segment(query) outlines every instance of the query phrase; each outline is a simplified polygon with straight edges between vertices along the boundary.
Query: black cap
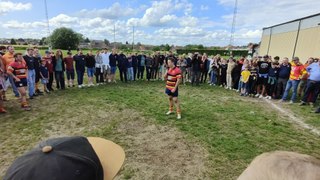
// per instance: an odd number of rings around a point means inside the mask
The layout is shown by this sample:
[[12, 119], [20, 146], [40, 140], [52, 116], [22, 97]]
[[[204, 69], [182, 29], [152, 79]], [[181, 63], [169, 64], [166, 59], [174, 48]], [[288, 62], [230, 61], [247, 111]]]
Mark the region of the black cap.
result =
[[23, 180], [21, 179], [30, 180], [104, 180], [103, 168], [97, 155], [87, 138], [78, 136], [76, 137], [67, 137], [51, 139], [42, 142], [35, 148], [15, 160], [6, 173], [4, 180]]

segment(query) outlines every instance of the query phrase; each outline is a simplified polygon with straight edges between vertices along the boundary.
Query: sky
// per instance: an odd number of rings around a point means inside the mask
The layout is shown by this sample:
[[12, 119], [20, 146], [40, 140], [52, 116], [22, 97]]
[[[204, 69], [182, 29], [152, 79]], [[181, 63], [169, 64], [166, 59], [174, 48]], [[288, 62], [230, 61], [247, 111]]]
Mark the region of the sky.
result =
[[[107, 39], [111, 42], [127, 42], [132, 43], [133, 39], [135, 43], [139, 42], [143, 44], [159, 45], [164, 44], [175, 45], [202, 44], [206, 46], [225, 46], [229, 44], [230, 40], [235, 0], [157, 0], [153, 1], [141, 0], [122, 0], [118, 1], [110, 0], [47, 0], [47, 4], [49, 24], [49, 31], [48, 28], [44, 0], [0, 0], [0, 38], [34, 38], [39, 39], [47, 36], [57, 28], [62, 27], [68, 27], [90, 39], [100, 40]], [[234, 39], [234, 45], [246, 45], [251, 42], [255, 43], [259, 43], [262, 35], [263, 28], [318, 13], [320, 9], [320, 1], [312, 0], [238, 0], [238, 5], [235, 28]]]

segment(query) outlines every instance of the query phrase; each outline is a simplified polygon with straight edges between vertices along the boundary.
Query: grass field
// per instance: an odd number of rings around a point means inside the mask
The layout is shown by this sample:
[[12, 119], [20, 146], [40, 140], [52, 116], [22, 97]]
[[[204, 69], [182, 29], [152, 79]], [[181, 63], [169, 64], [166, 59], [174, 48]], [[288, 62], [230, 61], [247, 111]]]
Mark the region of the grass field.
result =
[[[3, 175], [8, 166], [16, 157], [32, 147], [38, 142], [49, 137], [56, 137], [70, 135], [98, 136], [113, 140], [123, 146], [127, 155], [125, 163], [117, 178], [120, 179], [235, 179], [245, 168], [252, 159], [260, 153], [276, 150], [285, 150], [305, 153], [320, 158], [320, 145], [319, 136], [290, 122], [285, 114], [280, 113], [258, 99], [241, 97], [233, 91], [229, 91], [222, 88], [203, 85], [199, 87], [181, 86], [179, 92], [182, 109], [182, 119], [177, 121], [174, 115], [168, 116], [164, 115], [168, 108], [167, 99], [164, 93], [164, 83], [139, 81], [132, 83], [119, 83], [81, 89], [73, 88], [62, 91], [57, 91], [30, 101], [32, 108], [32, 112], [24, 112], [19, 109], [17, 101], [12, 96], [10, 101], [5, 103], [9, 113], [0, 116], [1, 125], [0, 130], [0, 177]], [[310, 107], [301, 108], [297, 105], [280, 104], [280, 106], [291, 111], [296, 115], [315, 127], [320, 129], [319, 116], [310, 113]]]

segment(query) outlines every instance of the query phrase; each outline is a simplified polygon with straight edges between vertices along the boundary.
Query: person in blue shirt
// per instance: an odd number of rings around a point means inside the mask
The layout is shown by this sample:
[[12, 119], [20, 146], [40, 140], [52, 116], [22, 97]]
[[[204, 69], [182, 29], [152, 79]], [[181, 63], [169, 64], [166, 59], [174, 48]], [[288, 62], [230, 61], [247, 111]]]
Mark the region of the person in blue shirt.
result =
[[306, 105], [307, 102], [309, 97], [311, 96], [310, 101], [310, 105], [313, 106], [316, 101], [317, 98], [320, 90], [320, 62], [316, 62], [311, 64], [306, 68], [306, 69], [309, 75], [309, 77], [307, 81], [307, 85], [305, 91], [304, 90], [304, 95], [301, 101], [300, 105]]

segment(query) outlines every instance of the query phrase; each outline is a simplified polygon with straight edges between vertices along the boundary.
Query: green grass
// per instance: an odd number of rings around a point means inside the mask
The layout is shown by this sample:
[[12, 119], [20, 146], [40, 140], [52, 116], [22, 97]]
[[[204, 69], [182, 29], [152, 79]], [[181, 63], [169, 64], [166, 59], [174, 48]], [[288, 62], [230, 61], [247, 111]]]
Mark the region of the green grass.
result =
[[[140, 82], [131, 83], [120, 83], [92, 88], [76, 89], [55, 92], [49, 96], [41, 97], [42, 101], [33, 104], [33, 112], [22, 112], [16, 109], [16, 102], [10, 102], [6, 104], [10, 114], [1, 117], [2, 124], [0, 128], [0, 142], [4, 142], [0, 152], [2, 156], [12, 152], [14, 157], [31, 147], [30, 142], [34, 143], [42, 139], [43, 134], [48, 135], [48, 131], [52, 130], [59, 131], [59, 126], [65, 126], [70, 129], [75, 129], [75, 135], [78, 128], [86, 128], [79, 135], [108, 137], [117, 140], [120, 135], [116, 131], [119, 124], [124, 123], [115, 117], [109, 123], [102, 123], [94, 129], [88, 128], [102, 120], [100, 116], [96, 111], [106, 111], [111, 108], [115, 111], [125, 113], [127, 108], [140, 112], [145, 118], [152, 119], [155, 124], [171, 126], [177, 128], [191, 140], [195, 140], [208, 150], [209, 156], [208, 174], [213, 179], [235, 179], [245, 168], [248, 163], [256, 156], [264, 152], [276, 150], [286, 150], [309, 154], [320, 158], [320, 148], [319, 137], [291, 123], [277, 112], [257, 99], [240, 97], [232, 91], [228, 91], [218, 87], [211, 87], [204, 85], [199, 87], [181, 86], [179, 90], [179, 94], [182, 110], [182, 120], [177, 121], [174, 115], [170, 116], [163, 115], [168, 109], [168, 101], [164, 91], [164, 82]], [[306, 109], [296, 106], [292, 108], [300, 115], [308, 116], [306, 122], [320, 128], [318, 116], [309, 114]], [[129, 169], [123, 171], [125, 179], [134, 178], [134, 170]], [[82, 116], [91, 118], [78, 120], [71, 116]], [[9, 142], [9, 138], [20, 138], [17, 142]], [[122, 142], [124, 148], [130, 145]], [[1, 160], [1, 164], [6, 163]]]

